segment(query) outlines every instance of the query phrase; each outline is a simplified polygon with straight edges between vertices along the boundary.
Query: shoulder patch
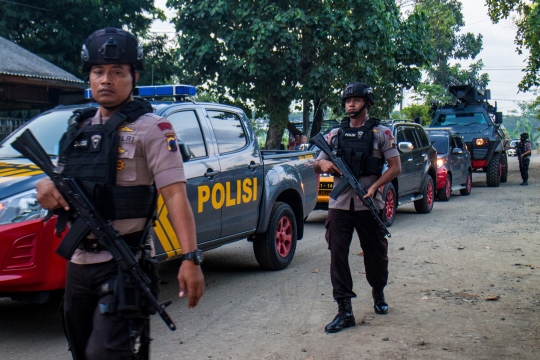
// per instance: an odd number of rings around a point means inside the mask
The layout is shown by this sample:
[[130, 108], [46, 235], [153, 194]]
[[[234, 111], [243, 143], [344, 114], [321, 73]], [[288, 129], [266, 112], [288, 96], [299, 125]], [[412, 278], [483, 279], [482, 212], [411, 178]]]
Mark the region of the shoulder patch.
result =
[[172, 130], [172, 125], [168, 122], [162, 122], [157, 124], [160, 129], [161, 130], [163, 131], [168, 130]]
[[176, 141], [176, 137], [174, 133], [170, 132], [165, 135], [167, 143], [168, 150], [171, 152], [176, 152], [178, 148], [177, 145]]

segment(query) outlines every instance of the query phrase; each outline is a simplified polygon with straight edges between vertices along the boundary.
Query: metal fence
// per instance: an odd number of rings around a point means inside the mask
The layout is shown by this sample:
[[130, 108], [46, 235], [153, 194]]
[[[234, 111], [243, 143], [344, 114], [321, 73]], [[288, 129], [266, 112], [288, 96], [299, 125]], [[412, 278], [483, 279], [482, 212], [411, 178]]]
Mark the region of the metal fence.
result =
[[7, 137], [10, 134], [25, 123], [28, 120], [24, 119], [2, 118], [0, 116], [0, 141]]

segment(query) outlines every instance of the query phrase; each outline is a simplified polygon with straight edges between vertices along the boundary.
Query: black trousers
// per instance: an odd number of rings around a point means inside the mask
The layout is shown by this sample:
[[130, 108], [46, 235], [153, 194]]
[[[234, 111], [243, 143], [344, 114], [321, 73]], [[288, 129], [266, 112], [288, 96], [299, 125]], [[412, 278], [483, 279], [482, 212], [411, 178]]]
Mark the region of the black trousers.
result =
[[[114, 294], [109, 294], [100, 297], [98, 290], [103, 283], [118, 273], [118, 269], [115, 260], [103, 263], [84, 265], [79, 265], [68, 262], [66, 287], [64, 301], [64, 324], [73, 359], [78, 360], [101, 360], [110, 359], [119, 360], [144, 359], [148, 358], [148, 346], [149, 326], [149, 318], [139, 318], [131, 319], [122, 317], [117, 312], [101, 314], [100, 305], [114, 302]], [[137, 353], [134, 352], [136, 338], [135, 333], [143, 338], [143, 344]]]
[[523, 181], [528, 181], [528, 172], [530, 160], [529, 158], [523, 158], [519, 160], [519, 165], [521, 176]]
[[326, 239], [331, 255], [331, 264], [330, 273], [334, 299], [356, 297], [353, 291], [353, 283], [349, 263], [349, 252], [354, 230], [356, 230], [360, 240], [360, 244], [364, 252], [364, 262], [367, 281], [375, 290], [381, 290], [386, 286], [388, 277], [388, 259], [387, 255], [388, 243], [382, 230], [369, 211], [362, 211], [329, 209], [326, 222]]

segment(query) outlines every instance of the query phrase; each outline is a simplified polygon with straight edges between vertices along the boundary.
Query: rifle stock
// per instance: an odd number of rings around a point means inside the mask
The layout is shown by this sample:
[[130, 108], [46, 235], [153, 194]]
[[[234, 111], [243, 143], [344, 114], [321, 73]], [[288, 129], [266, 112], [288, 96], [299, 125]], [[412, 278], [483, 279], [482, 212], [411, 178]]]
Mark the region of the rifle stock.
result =
[[[71, 208], [78, 216], [77, 220], [80, 224], [84, 222], [99, 241], [112, 255], [121, 270], [131, 276], [145, 296], [150, 304], [151, 310], [157, 311], [170, 330], [175, 331], [177, 327], [164, 309], [169, 303], [159, 304], [149, 287], [151, 281], [141, 267], [137, 259], [115, 228], [102, 216], [75, 178], [64, 178], [61, 173], [62, 169], [60, 166], [55, 167], [47, 154], [29, 129], [28, 129], [12, 143], [12, 147], [34, 163], [49, 176]], [[61, 243], [59, 249], [63, 248]]]
[[385, 232], [386, 236], [391, 237], [391, 235], [388, 230], [379, 217], [379, 210], [376, 208], [372, 198], [364, 198], [367, 192], [364, 186], [354, 175], [346, 163], [340, 158], [336, 156], [322, 135], [319, 133], [310, 140], [311, 143], [319, 147], [330, 159], [334, 164], [342, 173], [341, 182], [331, 191], [330, 196], [335, 200], [344, 191], [350, 186], [369, 210], [383, 231]]

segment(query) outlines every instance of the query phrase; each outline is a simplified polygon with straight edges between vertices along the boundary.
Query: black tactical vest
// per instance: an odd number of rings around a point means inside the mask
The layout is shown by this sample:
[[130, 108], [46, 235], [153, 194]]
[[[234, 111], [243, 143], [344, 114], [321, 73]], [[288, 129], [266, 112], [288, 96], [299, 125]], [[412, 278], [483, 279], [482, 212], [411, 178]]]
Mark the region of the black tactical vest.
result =
[[368, 119], [361, 128], [350, 128], [350, 119], [347, 117], [342, 120], [341, 124], [334, 147], [337, 155], [343, 159], [357, 178], [361, 176], [372, 175], [381, 176], [384, 162], [382, 159], [372, 156], [373, 152], [373, 145], [374, 137], [373, 128], [380, 124], [380, 120], [372, 118]]
[[[86, 108], [74, 111], [70, 126], [60, 141], [59, 168], [63, 167], [62, 174], [66, 177], [73, 177], [80, 181], [87, 193], [103, 216], [108, 220], [113, 220], [135, 218], [152, 218], [155, 211], [155, 202], [157, 195], [155, 186], [116, 186], [119, 140], [118, 129], [122, 124], [135, 122], [140, 116], [153, 111], [151, 104], [145, 100], [136, 99], [111, 116], [104, 124], [92, 125], [88, 124], [88, 119], [94, 116], [98, 109], [92, 108]], [[59, 220], [60, 231], [64, 222]]]
[[[524, 154], [527, 150], [527, 149], [525, 145], [530, 142], [527, 140], [525, 141], [520, 141], [518, 145], [518, 155]], [[524, 157], [526, 158], [530, 158], [530, 155], [528, 155]]]

